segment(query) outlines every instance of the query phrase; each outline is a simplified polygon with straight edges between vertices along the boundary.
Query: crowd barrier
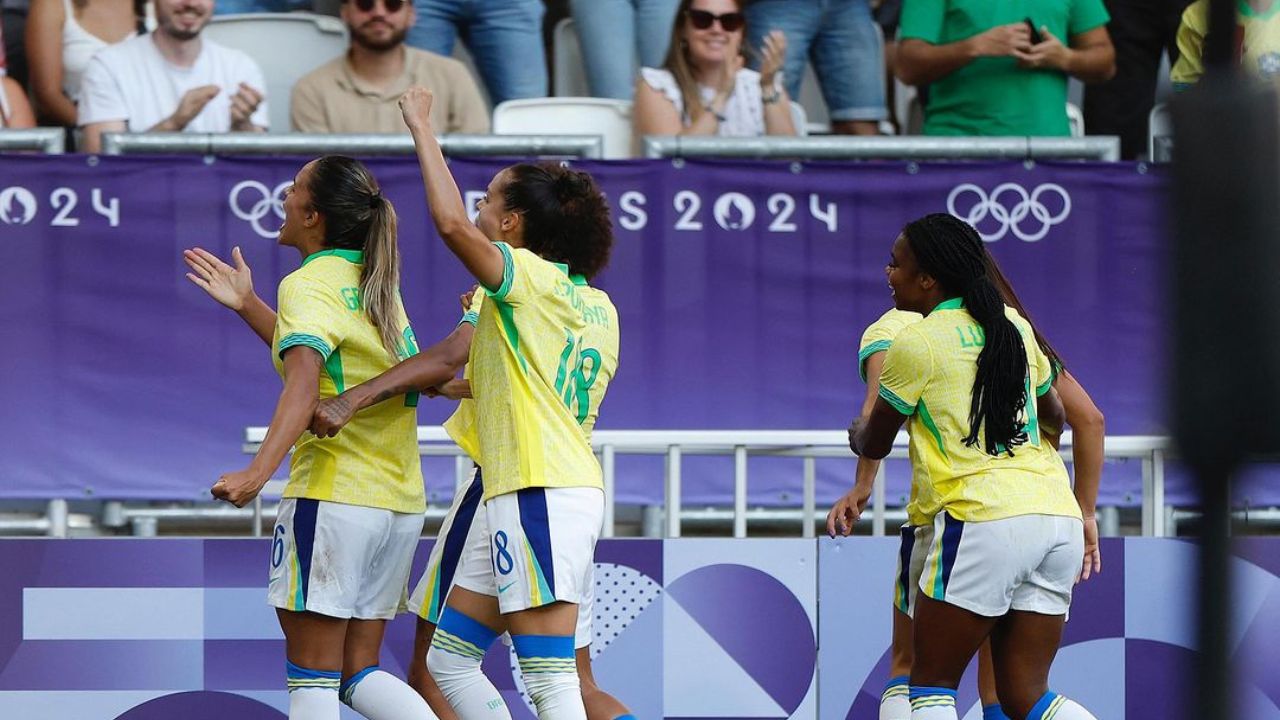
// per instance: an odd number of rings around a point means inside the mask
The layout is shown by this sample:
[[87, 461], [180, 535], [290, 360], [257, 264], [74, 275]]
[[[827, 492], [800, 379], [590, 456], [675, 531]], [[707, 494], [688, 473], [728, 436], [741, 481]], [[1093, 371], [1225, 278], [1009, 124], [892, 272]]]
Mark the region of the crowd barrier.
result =
[[[640, 718], [769, 718], [793, 720], [874, 720], [889, 669], [897, 538], [721, 539], [603, 540], [597, 545], [592, 654], [595, 680]], [[273, 610], [265, 601], [265, 584], [277, 539], [68, 540], [9, 540], [0, 546], [0, 716], [25, 720], [162, 720], [185, 717], [284, 720], [287, 710], [284, 645]], [[1108, 720], [1185, 718], [1195, 655], [1196, 544], [1165, 538], [1103, 539], [1103, 572], [1077, 585], [1050, 686]], [[1274, 669], [1280, 657], [1280, 539], [1248, 538], [1236, 541], [1229, 571], [1237, 579], [1231, 641], [1238, 718], [1280, 720], [1280, 689]], [[511, 649], [495, 641], [482, 665], [517, 720], [532, 720]], [[388, 625], [379, 664], [387, 672], [404, 678], [412, 656], [415, 618], [403, 614]], [[981, 717], [973, 666], [958, 684], [957, 709], [960, 718]], [[432, 541], [422, 541], [415, 556], [412, 582], [422, 574]]]
[[860, 160], [1074, 160], [1117, 161], [1121, 158], [1119, 137], [1105, 136], [1077, 137], [950, 137], [894, 136], [859, 137], [832, 135], [812, 137], [729, 138], [694, 136], [646, 136], [643, 142], [645, 156], [649, 158], [675, 158], [679, 157], [722, 158]]
[[[185, 154], [218, 155], [302, 155], [347, 154], [363, 157], [389, 155], [415, 155], [414, 144], [409, 134], [304, 134], [272, 135], [240, 133], [221, 134], [171, 133], [108, 133], [103, 136], [103, 155]], [[451, 156], [500, 157], [554, 156], [596, 159], [603, 157], [603, 139], [596, 135], [464, 135], [441, 135], [439, 141], [444, 154]]]

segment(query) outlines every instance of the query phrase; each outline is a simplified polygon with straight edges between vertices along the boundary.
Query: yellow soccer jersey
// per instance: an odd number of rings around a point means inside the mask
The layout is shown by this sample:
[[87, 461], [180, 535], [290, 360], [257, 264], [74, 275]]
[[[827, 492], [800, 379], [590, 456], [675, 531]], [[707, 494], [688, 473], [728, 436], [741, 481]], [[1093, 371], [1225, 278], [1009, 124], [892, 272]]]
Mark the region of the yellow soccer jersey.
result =
[[893, 340], [902, 329], [921, 320], [922, 316], [918, 313], [891, 308], [865, 330], [860, 341], [858, 357], [858, 370], [861, 379], [866, 382], [867, 378], [865, 365], [868, 358], [876, 353], [888, 350]]
[[469, 373], [475, 405], [480, 464], [484, 471], [485, 499], [530, 487], [602, 487], [601, 470], [588, 442], [603, 395], [618, 366], [618, 315], [607, 294], [586, 284], [581, 276], [570, 276], [566, 266], [548, 262], [529, 251], [498, 242], [504, 261], [503, 283], [481, 303], [469, 358]]
[[922, 320], [900, 331], [888, 351], [880, 380], [880, 396], [909, 418], [910, 450], [915, 496], [906, 508], [911, 525], [927, 524], [943, 508], [963, 521], [986, 521], [1027, 514], [1041, 514], [1080, 517], [1080, 510], [1071, 490], [1067, 471], [1058, 453], [1040, 437], [1035, 398], [1049, 391], [1053, 380], [1052, 366], [1035, 341], [1029, 323], [1010, 307], [1005, 313], [1022, 334], [1029, 370], [1027, 380], [1028, 401], [1023, 420], [1029, 440], [1013, 449], [1013, 455], [987, 456], [981, 444], [968, 448], [962, 440], [968, 434], [971, 394], [984, 337], [982, 328], [963, 307], [959, 298], [944, 302]]
[[[425, 511], [424, 489], [416, 438], [417, 393], [386, 401], [359, 412], [337, 437], [321, 439], [305, 432], [295, 446], [290, 467], [290, 478], [282, 496], [313, 499], [413, 513]], [[397, 362], [383, 347], [378, 331], [368, 319], [361, 302], [359, 283], [363, 257], [360, 251], [328, 250], [308, 256], [301, 267], [280, 282], [273, 351], [276, 368], [283, 375], [282, 352], [295, 346], [308, 346], [323, 356], [325, 371], [320, 377], [319, 398], [326, 399], [385, 372]], [[401, 307], [396, 325], [402, 328], [397, 357], [402, 360], [418, 352], [417, 342]]]
[[[1270, 81], [1280, 78], [1280, 3], [1274, 3], [1264, 12], [1257, 12], [1246, 0], [1237, 0], [1237, 23], [1234, 47], [1235, 57], [1246, 74]], [[1204, 43], [1208, 30], [1208, 0], [1198, 0], [1185, 8], [1177, 34], [1177, 43], [1180, 55], [1171, 72], [1171, 79], [1176, 89], [1182, 89], [1197, 82], [1204, 74], [1203, 56]]]
[[[480, 459], [476, 406], [474, 399], [461, 399], [455, 411], [443, 425], [450, 438], [478, 465], [484, 467]], [[458, 324], [466, 323], [477, 326], [480, 308], [484, 305], [485, 292], [475, 292], [469, 307]], [[470, 382], [472, 378], [472, 365], [468, 362], [465, 368], [463, 377]]]

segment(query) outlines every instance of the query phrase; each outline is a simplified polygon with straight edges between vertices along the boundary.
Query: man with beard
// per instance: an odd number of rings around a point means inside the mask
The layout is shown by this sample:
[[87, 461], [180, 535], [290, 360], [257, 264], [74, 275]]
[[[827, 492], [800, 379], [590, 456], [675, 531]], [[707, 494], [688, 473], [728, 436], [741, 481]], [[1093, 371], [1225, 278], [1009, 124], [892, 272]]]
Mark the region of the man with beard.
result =
[[261, 69], [248, 55], [201, 37], [201, 32], [213, 14], [214, 0], [154, 0], [157, 30], [100, 50], [92, 59], [83, 77], [77, 124], [83, 129], [82, 149], [93, 154], [101, 150], [101, 134], [109, 132], [195, 132], [199, 133], [262, 132], [268, 127], [268, 109], [264, 93], [265, 83]]
[[358, 133], [397, 133], [406, 131], [397, 102], [407, 89], [418, 84], [431, 89], [444, 121], [440, 129], [447, 133], [488, 133], [489, 125], [488, 112], [477, 85], [467, 68], [456, 60], [404, 45], [405, 37], [417, 18], [412, 4], [406, 0], [343, 0], [339, 14], [350, 31], [351, 43], [348, 52], [303, 77], [293, 88], [290, 115], [294, 130], [305, 132]]

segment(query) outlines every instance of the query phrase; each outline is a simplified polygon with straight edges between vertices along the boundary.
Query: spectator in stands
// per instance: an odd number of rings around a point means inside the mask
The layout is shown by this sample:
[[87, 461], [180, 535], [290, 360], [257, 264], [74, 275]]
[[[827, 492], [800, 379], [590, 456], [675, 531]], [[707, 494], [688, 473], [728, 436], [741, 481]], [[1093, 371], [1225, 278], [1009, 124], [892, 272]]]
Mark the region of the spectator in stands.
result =
[[26, 28], [26, 49], [31, 75], [31, 90], [42, 119], [48, 124], [75, 127], [77, 119], [76, 105], [80, 92], [80, 83], [91, 58], [99, 49], [144, 32], [144, 3], [140, 0], [32, 0]]
[[635, 77], [639, 67], [656, 67], [661, 65], [668, 52], [672, 25], [680, 0], [571, 0], [570, 6], [581, 49], [591, 96], [628, 100], [633, 98]]
[[1085, 91], [1083, 111], [1088, 135], [1118, 135], [1121, 140], [1121, 157], [1134, 160], [1148, 149], [1149, 116], [1156, 102], [1162, 58], [1168, 53], [1171, 66], [1177, 62], [1178, 52], [1175, 40], [1180, 17], [1190, 0], [1104, 0], [1111, 20], [1107, 28], [1114, 45], [1117, 59], [1115, 76], [1109, 81], [1088, 86]]
[[269, 125], [263, 73], [256, 63], [243, 52], [225, 47], [200, 36], [213, 13], [214, 0], [154, 0], [158, 30], [103, 49], [92, 58], [83, 80], [77, 120], [84, 131], [83, 143], [85, 152], [100, 152], [103, 132], [263, 132]]
[[885, 82], [885, 96], [887, 118], [896, 133], [901, 133], [904, 129], [898, 125], [900, 121], [905, 125], [906, 118], [897, 118], [896, 113], [896, 91], [894, 79], [894, 72], [897, 44], [897, 35], [901, 12], [902, 0], [870, 0], [874, 20], [881, 28], [881, 36], [884, 40], [883, 55]]
[[467, 67], [455, 59], [405, 46], [404, 40], [416, 14], [409, 0], [343, 0], [340, 13], [350, 32], [351, 44], [348, 52], [303, 77], [292, 90], [291, 123], [296, 131], [326, 133], [400, 133], [406, 130], [398, 104], [399, 97], [410, 87], [419, 85], [432, 89], [442, 120], [440, 130], [447, 133], [486, 133], [489, 129], [488, 111], [479, 90]]
[[0, 66], [0, 128], [16, 129], [21, 128], [30, 128], [35, 126], [35, 120], [32, 109], [22, 88], [15, 80], [7, 76], [4, 68]]
[[1089, 83], [1108, 80], [1115, 72], [1114, 51], [1105, 27], [1109, 18], [1101, 0], [1039, 0], [1022, 4], [993, 3], [989, 0], [904, 0], [897, 64], [898, 77], [906, 84], [930, 86], [924, 126], [925, 135], [1066, 136], [1070, 134], [1066, 105], [1068, 75]]
[[456, 38], [461, 35], [483, 80], [493, 105], [512, 99], [547, 97], [548, 81], [545, 50], [542, 43], [541, 28], [545, 8], [542, 0], [413, 0], [418, 19], [406, 38], [408, 44], [443, 56], [452, 55]]
[[744, 68], [743, 43], [747, 23], [737, 0], [682, 0], [672, 29], [670, 47], [663, 68], [642, 68], [636, 86], [633, 116], [636, 135], [708, 135], [747, 137], [766, 135], [796, 135], [789, 98], [780, 73], [786, 48], [786, 37], [780, 32], [769, 33], [761, 50], [762, 59], [760, 72]]
[[867, 0], [747, 0], [745, 9], [752, 32], [748, 36], [753, 46], [758, 45], [771, 31], [780, 30], [787, 36], [788, 46], [783, 67], [786, 89], [791, 97], [798, 97], [807, 62], [812, 62], [831, 116], [833, 133], [872, 135], [879, 133], [879, 121], [886, 118], [882, 45]]
[[[1237, 5], [1237, 28], [1233, 47], [1234, 59], [1241, 67], [1246, 75], [1273, 82], [1280, 80], [1280, 0], [1241, 0]], [[1197, 0], [1185, 9], [1177, 34], [1178, 59], [1170, 72], [1175, 91], [1183, 91], [1200, 80], [1204, 73], [1203, 54], [1205, 38], [1208, 32], [1209, 0]]]

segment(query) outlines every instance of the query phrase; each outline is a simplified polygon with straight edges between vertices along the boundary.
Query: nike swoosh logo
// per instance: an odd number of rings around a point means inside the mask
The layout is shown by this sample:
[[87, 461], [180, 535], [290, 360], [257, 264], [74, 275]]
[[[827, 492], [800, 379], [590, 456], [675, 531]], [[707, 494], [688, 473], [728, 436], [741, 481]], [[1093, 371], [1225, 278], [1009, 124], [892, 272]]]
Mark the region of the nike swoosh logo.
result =
[[498, 587], [498, 593], [500, 594], [504, 592], [515, 584], [514, 580], [513, 582]]

